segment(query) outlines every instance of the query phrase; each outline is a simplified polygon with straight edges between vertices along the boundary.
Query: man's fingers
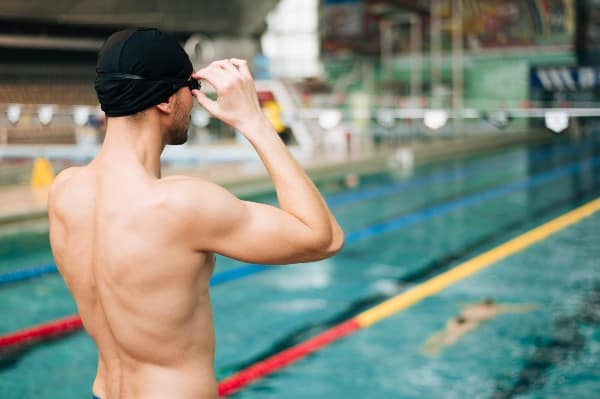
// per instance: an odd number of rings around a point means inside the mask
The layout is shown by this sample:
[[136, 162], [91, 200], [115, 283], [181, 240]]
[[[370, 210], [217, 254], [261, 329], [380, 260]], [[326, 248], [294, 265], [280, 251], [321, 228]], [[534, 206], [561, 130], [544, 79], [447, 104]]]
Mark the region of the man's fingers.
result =
[[240, 72], [243, 76], [247, 78], [252, 79], [252, 76], [249, 69], [247, 61], [242, 59], [232, 58], [230, 60], [231, 64], [237, 66]]
[[223, 69], [234, 74], [236, 76], [240, 75], [240, 71], [229, 61], [231, 60], [219, 60], [212, 63], [219, 66]]
[[227, 78], [224, 70], [217, 66], [209, 66], [199, 70], [191, 76], [192, 78], [205, 80], [219, 92], [223, 89], [225, 82]]
[[192, 94], [203, 107], [212, 115], [214, 115], [215, 110], [216, 112], [217, 103], [206, 96], [207, 95], [199, 90], [194, 89], [193, 91], [192, 89]]

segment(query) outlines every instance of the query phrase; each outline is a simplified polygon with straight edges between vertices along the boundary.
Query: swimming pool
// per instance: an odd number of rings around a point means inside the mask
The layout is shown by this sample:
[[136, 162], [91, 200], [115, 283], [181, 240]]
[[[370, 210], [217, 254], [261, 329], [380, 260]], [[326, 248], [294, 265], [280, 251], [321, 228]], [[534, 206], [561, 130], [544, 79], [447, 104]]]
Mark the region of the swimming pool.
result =
[[[215, 366], [219, 379], [321, 332], [394, 295], [600, 195], [600, 139], [587, 139], [579, 141], [561, 141], [550, 145], [513, 148], [488, 155], [418, 167], [409, 176], [393, 172], [363, 178], [358, 188], [346, 189], [330, 185], [324, 188], [327, 199], [347, 233], [347, 245], [340, 255], [325, 261], [282, 268], [252, 269], [250, 273], [240, 273], [240, 263], [219, 257], [216, 274], [229, 273], [227, 282], [213, 286], [212, 295], [217, 343]], [[349, 336], [237, 393], [236, 398], [306, 398], [311, 397], [354, 398], [538, 398], [561, 397], [591, 398], [600, 388], [600, 355], [599, 302], [600, 214], [595, 215], [450, 287], [373, 326]], [[95, 347], [83, 332], [66, 337], [0, 360], [0, 398], [56, 397], [67, 398], [88, 397], [96, 360]], [[0, 286], [0, 334], [75, 312], [75, 307], [59, 277], [54, 273], [36, 279]], [[436, 358], [422, 354], [420, 349], [427, 337], [443, 328], [447, 320], [457, 314], [462, 304], [480, 301], [488, 296], [502, 303], [535, 303], [538, 307], [533, 312], [503, 314], [463, 337]], [[0, 240], [0, 273], [52, 261], [44, 233], [26, 232]], [[275, 196], [261, 196], [261, 201], [274, 202]]]

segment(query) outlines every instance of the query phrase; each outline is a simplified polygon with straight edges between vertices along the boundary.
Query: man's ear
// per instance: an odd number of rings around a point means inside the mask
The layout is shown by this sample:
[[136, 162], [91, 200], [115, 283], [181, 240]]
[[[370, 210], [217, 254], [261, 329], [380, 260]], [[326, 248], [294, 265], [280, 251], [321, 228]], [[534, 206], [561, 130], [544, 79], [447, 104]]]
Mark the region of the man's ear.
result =
[[175, 94], [174, 92], [167, 100], [167, 101], [157, 104], [156, 106], [160, 112], [164, 113], [169, 114], [173, 112], [175, 107]]

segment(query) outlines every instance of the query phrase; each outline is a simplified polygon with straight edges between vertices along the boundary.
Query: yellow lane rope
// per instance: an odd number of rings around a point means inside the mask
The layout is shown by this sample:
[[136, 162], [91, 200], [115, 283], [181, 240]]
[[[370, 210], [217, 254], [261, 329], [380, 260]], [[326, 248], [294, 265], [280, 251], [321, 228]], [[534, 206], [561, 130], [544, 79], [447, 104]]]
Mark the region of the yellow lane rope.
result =
[[468, 277], [488, 266], [522, 250], [576, 223], [600, 210], [600, 197], [590, 202], [525, 233], [512, 239], [501, 245], [457, 266], [450, 270], [435, 277], [368, 310], [361, 313], [354, 318], [363, 329], [391, 315], [409, 307], [427, 297], [435, 294], [452, 284]]

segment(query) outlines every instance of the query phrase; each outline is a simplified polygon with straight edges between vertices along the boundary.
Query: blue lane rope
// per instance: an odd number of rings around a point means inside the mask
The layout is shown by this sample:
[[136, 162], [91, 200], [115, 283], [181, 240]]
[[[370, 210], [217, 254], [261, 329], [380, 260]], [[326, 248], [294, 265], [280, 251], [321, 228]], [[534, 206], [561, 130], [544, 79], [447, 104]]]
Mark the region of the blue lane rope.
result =
[[52, 263], [45, 265], [21, 269], [10, 272], [5, 273], [0, 275], [0, 285], [21, 281], [32, 279], [43, 275], [57, 272], [56, 264]]
[[527, 179], [494, 188], [463, 197], [437, 205], [419, 212], [405, 215], [385, 221], [351, 233], [346, 236], [346, 242], [351, 243], [370, 238], [374, 236], [401, 229], [413, 224], [459, 209], [478, 204], [486, 201], [493, 200], [518, 190], [537, 186], [567, 175], [580, 172], [585, 169], [594, 169], [600, 166], [600, 156], [590, 159], [545, 172], [534, 175]]
[[218, 273], [213, 276], [210, 281], [210, 286], [214, 286], [222, 284], [231, 281], [236, 280], [260, 272], [273, 267], [255, 264], [244, 264], [244, 265], [228, 270]]
[[[346, 235], [346, 244], [352, 244], [375, 236], [402, 229], [413, 224], [463, 208], [498, 198], [502, 196], [522, 189], [534, 187], [551, 181], [561, 177], [587, 169], [594, 169], [600, 166], [600, 156], [587, 160], [570, 164], [550, 171], [537, 174], [523, 180], [498, 187], [437, 205], [415, 213], [408, 214], [352, 232]], [[252, 265], [242, 265], [242, 266], [216, 274], [211, 281], [211, 286], [235, 280], [273, 268], [268, 266]]]
[[[332, 208], [356, 202], [393, 194], [397, 194], [406, 190], [431, 184], [436, 184], [448, 182], [460, 178], [472, 177], [490, 172], [497, 171], [499, 166], [507, 165], [511, 158], [518, 158], [520, 154], [511, 154], [507, 157], [501, 157], [491, 161], [487, 160], [483, 162], [483, 166], [473, 165], [456, 170], [445, 172], [441, 172], [415, 178], [408, 181], [403, 181], [364, 189], [336, 195], [331, 195], [326, 197], [327, 204]], [[562, 156], [571, 154], [579, 151], [584, 148], [596, 149], [598, 146], [596, 142], [589, 146], [589, 142], [582, 144], [569, 144], [564, 146], [546, 149], [539, 149], [534, 152], [529, 161], [535, 164], [542, 161], [552, 156]]]
[[[355, 202], [372, 199], [383, 196], [400, 193], [409, 189], [432, 184], [438, 184], [451, 181], [456, 179], [469, 177], [497, 170], [499, 166], [507, 163], [511, 158], [520, 156], [517, 154], [512, 154], [491, 161], [487, 159], [482, 162], [483, 166], [473, 165], [448, 172], [435, 173], [409, 180], [396, 183], [373, 187], [342, 194], [327, 196], [326, 200], [330, 207], [335, 208]], [[47, 274], [56, 273], [57, 269], [55, 264], [49, 264], [17, 270], [0, 275], [0, 286], [6, 284], [33, 279]], [[270, 267], [259, 265], [243, 265], [236, 268], [215, 274], [211, 280], [211, 285], [216, 285], [262, 271]], [[551, 156], [567, 155], [585, 148], [590, 148], [588, 142], [577, 144], [569, 144], [559, 147], [555, 147], [536, 149], [530, 159], [531, 163], [537, 163]], [[354, 232], [346, 236], [346, 243], [351, 243], [352, 234], [359, 234]], [[591, 147], [596, 148], [595, 141]]]

